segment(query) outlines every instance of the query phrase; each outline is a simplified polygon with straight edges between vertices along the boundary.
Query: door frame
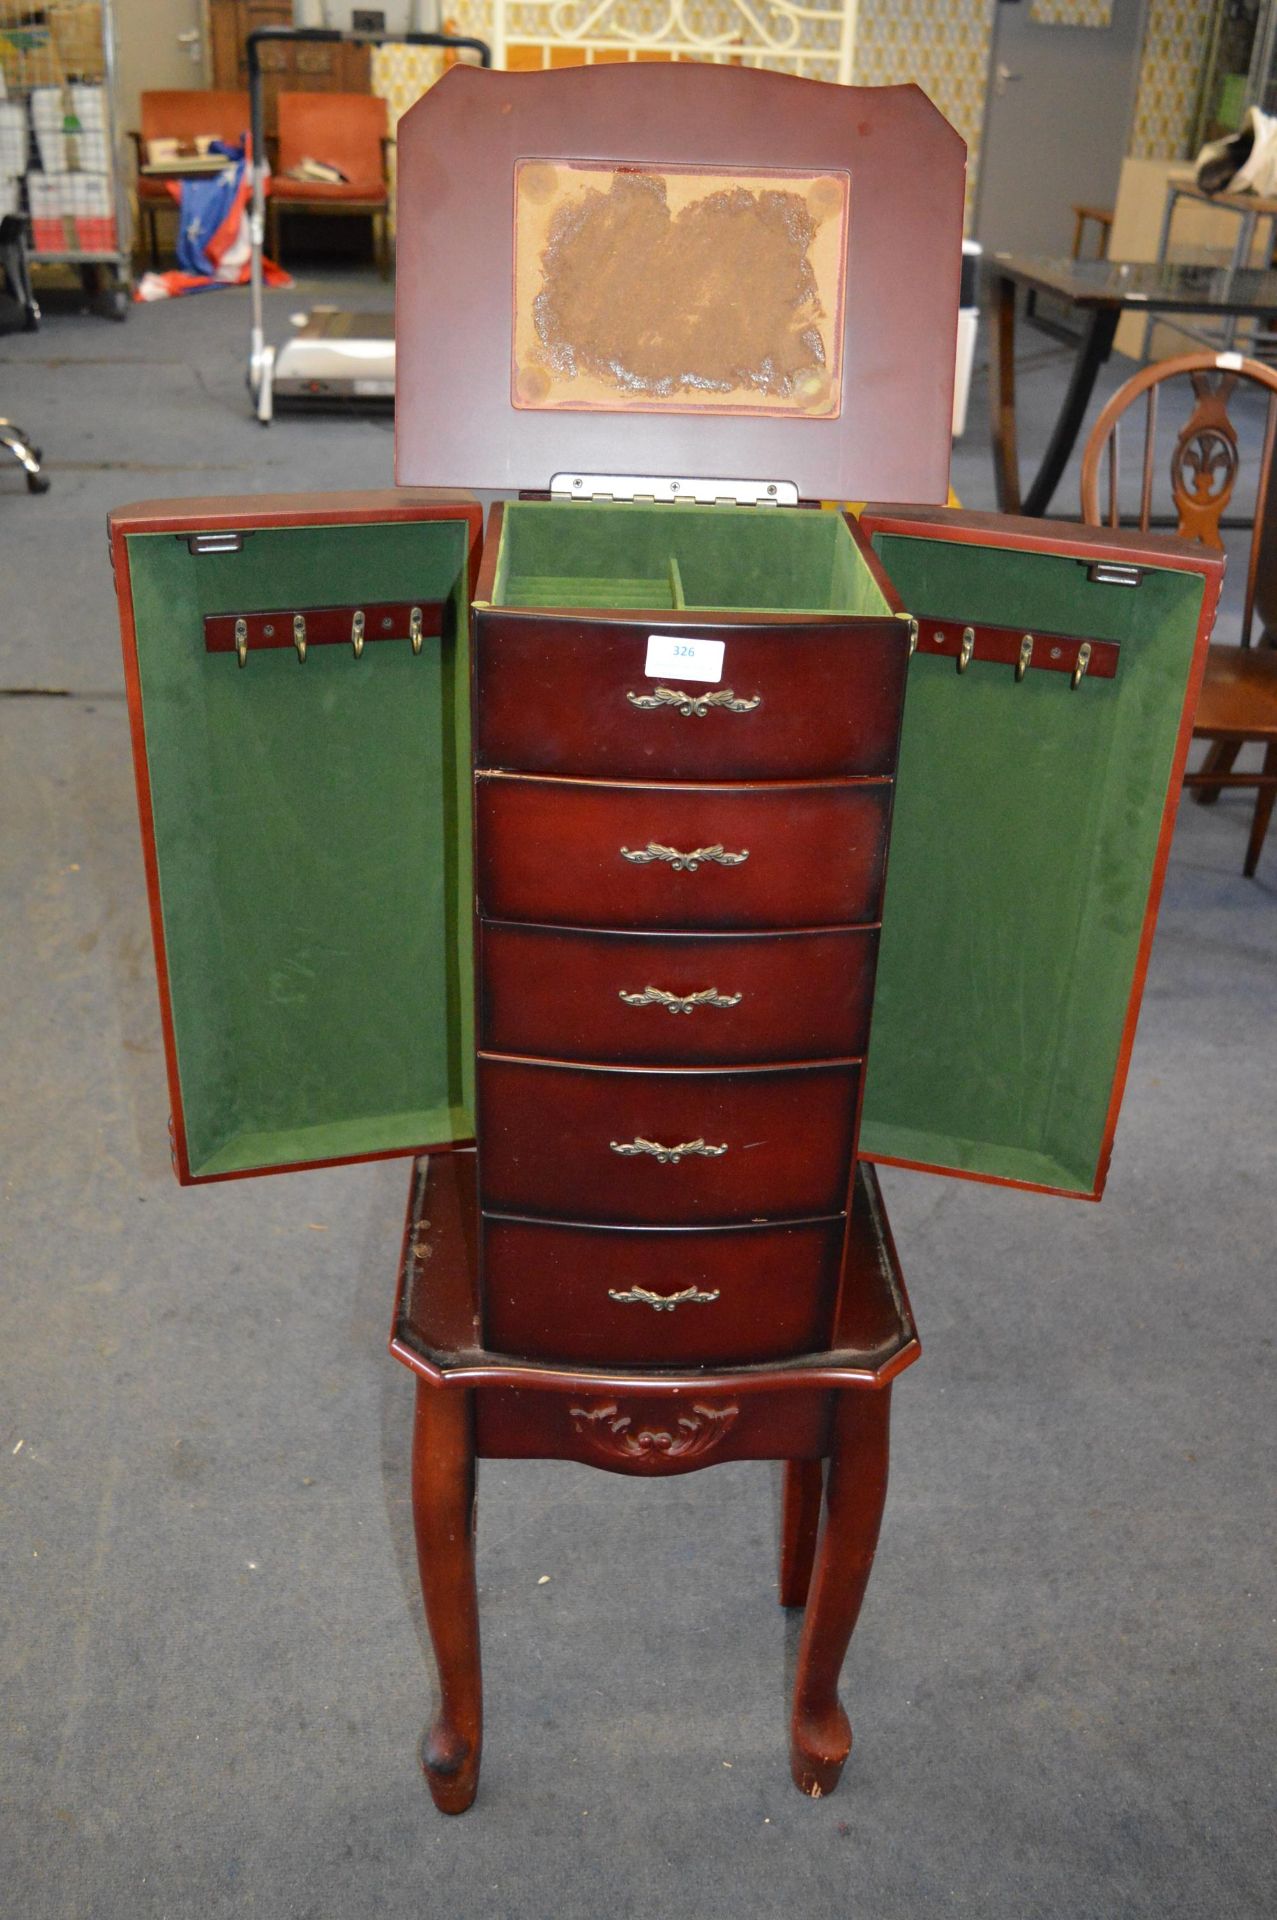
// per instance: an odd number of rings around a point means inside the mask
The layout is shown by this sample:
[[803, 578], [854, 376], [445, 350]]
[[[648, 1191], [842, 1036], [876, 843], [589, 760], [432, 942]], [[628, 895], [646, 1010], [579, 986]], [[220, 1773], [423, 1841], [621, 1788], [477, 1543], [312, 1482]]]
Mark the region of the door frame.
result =
[[[1003, 8], [1013, 4], [1028, 6], [1032, 0], [992, 0], [989, 43], [975, 185], [971, 200], [969, 231], [978, 236], [983, 209], [990, 122], [993, 108], [995, 72], [998, 54], [998, 25]], [[1122, 158], [1129, 156], [1146, 48], [1150, 0], [1136, 0], [1138, 11], [1137, 27], [1138, 57], [1134, 63], [1126, 116], [1126, 128]], [[1060, 27], [1061, 32], [1081, 32], [1089, 29]]]

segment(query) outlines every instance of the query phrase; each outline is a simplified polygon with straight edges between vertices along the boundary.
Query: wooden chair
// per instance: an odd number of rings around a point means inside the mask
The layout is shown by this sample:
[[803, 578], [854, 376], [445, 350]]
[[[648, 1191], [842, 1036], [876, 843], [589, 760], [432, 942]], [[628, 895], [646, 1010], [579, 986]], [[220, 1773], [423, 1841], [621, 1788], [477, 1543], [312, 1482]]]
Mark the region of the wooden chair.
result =
[[[1101, 411], [1084, 449], [1081, 485], [1083, 519], [1096, 527], [1106, 523], [1099, 506], [1101, 465], [1108, 465], [1108, 525], [1118, 526], [1118, 421], [1142, 394], [1146, 396], [1139, 526], [1147, 531], [1151, 516], [1159, 393], [1166, 382], [1186, 375], [1196, 404], [1177, 436], [1171, 458], [1171, 488], [1181, 536], [1222, 550], [1221, 521], [1234, 493], [1240, 462], [1237, 434], [1227, 408], [1239, 381], [1265, 390], [1268, 400], [1250, 548], [1240, 646], [1211, 643], [1194, 724], [1193, 736], [1212, 743], [1201, 768], [1184, 776], [1202, 804], [1215, 800], [1223, 787], [1255, 787], [1258, 793], [1243, 871], [1249, 878], [1255, 873], [1277, 793], [1277, 490], [1270, 490], [1274, 448], [1277, 443], [1277, 370], [1239, 355], [1197, 352], [1146, 366], [1123, 385]], [[1232, 769], [1242, 745], [1253, 742], [1265, 746], [1262, 770], [1238, 773]], [[1250, 645], [1257, 611], [1260, 621], [1259, 646]]]
[[[386, 181], [387, 102], [371, 95], [282, 93], [278, 97], [278, 157], [271, 183], [269, 210], [272, 256], [280, 260], [280, 226], [283, 213], [363, 215], [373, 221], [376, 256], [383, 279], [389, 273], [388, 196]], [[330, 164], [344, 173], [345, 181], [328, 184], [287, 178], [289, 171], [308, 159]]]
[[149, 235], [150, 265], [155, 269], [159, 265], [157, 212], [172, 211], [176, 222], [177, 204], [168, 189], [168, 176], [144, 173], [150, 140], [175, 139], [191, 147], [200, 136], [211, 136], [234, 145], [245, 139], [249, 129], [250, 109], [247, 91], [194, 89], [142, 92], [140, 99], [140, 128], [130, 133], [136, 147], [139, 226], [146, 225]]
[[1114, 216], [1113, 209], [1082, 203], [1075, 203], [1072, 208], [1075, 220], [1071, 258], [1078, 261], [1082, 256], [1085, 229], [1088, 222], [1096, 224], [1098, 230], [1098, 242], [1094, 258], [1107, 259]]

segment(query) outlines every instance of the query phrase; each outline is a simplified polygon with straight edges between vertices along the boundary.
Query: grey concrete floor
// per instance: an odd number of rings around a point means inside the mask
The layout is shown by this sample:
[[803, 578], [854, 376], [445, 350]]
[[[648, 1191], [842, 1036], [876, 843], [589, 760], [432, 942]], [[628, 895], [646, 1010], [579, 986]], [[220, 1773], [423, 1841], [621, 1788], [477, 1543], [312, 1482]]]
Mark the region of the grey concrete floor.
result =
[[[245, 300], [233, 292], [135, 312], [126, 325], [55, 314], [38, 335], [0, 339], [0, 403], [43, 443], [55, 484], [43, 500], [0, 475], [0, 899], [5, 967], [0, 1075], [0, 1522], [5, 1578], [0, 1614], [0, 1912], [27, 1920], [438, 1915], [697, 1920], [797, 1912], [894, 1920], [970, 1914], [1020, 1920], [1257, 1920], [1274, 1912], [1273, 1296], [1277, 1210], [1277, 843], [1253, 883], [1240, 878], [1247, 800], [1182, 810], [1108, 1196], [1100, 1208], [898, 1172], [883, 1179], [927, 1351], [897, 1388], [893, 1481], [878, 1564], [844, 1678], [858, 1741], [838, 1795], [809, 1803], [788, 1785], [784, 1725], [796, 1630], [774, 1603], [777, 1472], [745, 1464], [652, 1485], [553, 1464], [485, 1465], [479, 1537], [489, 1725], [480, 1801], [458, 1822], [433, 1813], [414, 1760], [433, 1690], [413, 1568], [406, 1479], [412, 1383], [384, 1354], [407, 1173], [395, 1163], [179, 1192], [167, 1168], [166, 1105], [104, 522], [108, 508], [143, 496], [387, 484], [392, 470], [389, 422], [307, 418], [254, 427], [243, 387]], [[1041, 443], [1068, 362], [1029, 334], [1023, 390], [1026, 451]], [[968, 504], [991, 503], [981, 386], [954, 472]], [[272, 297], [276, 333], [318, 288]]]

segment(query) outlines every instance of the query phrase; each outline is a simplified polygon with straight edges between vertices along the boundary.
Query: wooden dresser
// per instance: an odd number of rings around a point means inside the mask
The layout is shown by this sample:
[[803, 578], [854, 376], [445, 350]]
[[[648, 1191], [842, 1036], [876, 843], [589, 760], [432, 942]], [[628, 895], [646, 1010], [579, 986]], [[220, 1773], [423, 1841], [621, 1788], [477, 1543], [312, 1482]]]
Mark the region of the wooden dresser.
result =
[[[370, 89], [370, 47], [352, 42], [318, 43], [273, 41], [261, 45], [259, 55], [263, 76], [264, 125], [269, 140], [277, 138], [277, 98], [280, 91], [316, 93], [367, 93]], [[216, 89], [248, 91], [247, 44], [248, 34], [266, 27], [292, 27], [294, 11], [288, 0], [209, 0], [209, 27], [213, 72], [212, 84]]]
[[[751, 1459], [786, 1462], [779, 1594], [805, 1611], [791, 1726], [792, 1776], [811, 1795], [835, 1786], [851, 1744], [837, 1680], [871, 1568], [886, 1489], [889, 1396], [920, 1348], [871, 1159], [1096, 1200], [1104, 1186], [1222, 561], [1180, 542], [947, 511], [945, 499], [963, 193], [961, 144], [917, 89], [843, 90], [750, 70], [634, 65], [525, 76], [455, 69], [402, 122], [396, 491], [142, 504], [111, 522], [180, 1177], [193, 1182], [398, 1153], [415, 1156], [391, 1348], [418, 1379], [412, 1504], [441, 1701], [421, 1754], [436, 1804], [459, 1813], [477, 1792], [482, 1731], [474, 1514], [476, 1460], [537, 1457], [650, 1476]], [[815, 501], [883, 494], [858, 520]], [[451, 480], [505, 496], [483, 517]]]

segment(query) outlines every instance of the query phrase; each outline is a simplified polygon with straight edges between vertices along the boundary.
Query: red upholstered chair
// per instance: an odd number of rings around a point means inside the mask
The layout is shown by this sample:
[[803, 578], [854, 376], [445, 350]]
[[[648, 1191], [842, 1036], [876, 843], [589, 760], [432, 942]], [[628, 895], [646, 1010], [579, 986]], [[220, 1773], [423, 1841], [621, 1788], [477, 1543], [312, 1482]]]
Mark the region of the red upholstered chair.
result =
[[158, 267], [157, 211], [170, 210], [176, 222], [177, 206], [168, 188], [166, 176], [144, 173], [150, 140], [175, 139], [192, 147], [200, 136], [211, 136], [234, 145], [245, 139], [249, 128], [250, 114], [248, 92], [208, 90], [143, 91], [140, 98], [140, 128], [131, 134], [137, 149], [137, 194], [140, 224], [148, 227], [151, 266]]
[[[281, 93], [278, 97], [278, 156], [272, 180], [270, 204], [271, 252], [278, 261], [283, 214], [359, 214], [372, 218], [377, 257], [384, 278], [388, 271], [388, 198], [386, 180], [387, 110], [385, 101], [367, 94]], [[331, 184], [287, 178], [289, 171], [307, 159], [332, 165], [346, 176], [345, 181]]]

